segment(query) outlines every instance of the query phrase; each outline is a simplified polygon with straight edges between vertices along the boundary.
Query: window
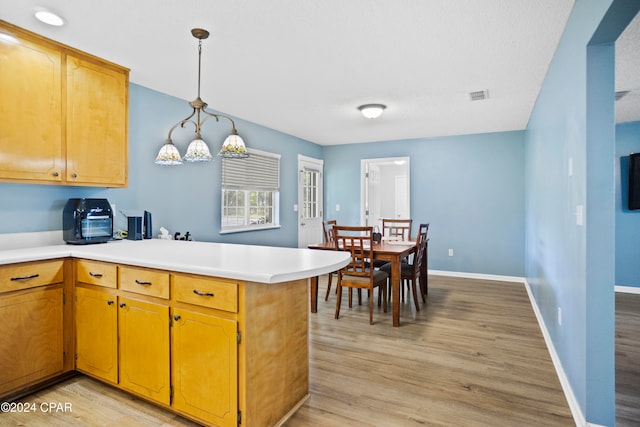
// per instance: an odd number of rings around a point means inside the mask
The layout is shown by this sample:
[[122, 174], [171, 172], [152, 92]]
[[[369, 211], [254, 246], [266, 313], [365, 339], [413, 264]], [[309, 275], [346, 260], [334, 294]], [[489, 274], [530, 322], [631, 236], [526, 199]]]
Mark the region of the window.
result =
[[271, 228], [279, 226], [278, 208], [279, 194], [279, 174], [280, 155], [249, 149], [250, 157], [243, 159], [222, 159], [222, 197], [221, 232], [245, 231], [254, 229]]
[[301, 172], [303, 183], [303, 204], [302, 215], [303, 219], [320, 218], [321, 216], [321, 207], [318, 202], [319, 186], [321, 183], [321, 175], [319, 171], [315, 170], [306, 169]]

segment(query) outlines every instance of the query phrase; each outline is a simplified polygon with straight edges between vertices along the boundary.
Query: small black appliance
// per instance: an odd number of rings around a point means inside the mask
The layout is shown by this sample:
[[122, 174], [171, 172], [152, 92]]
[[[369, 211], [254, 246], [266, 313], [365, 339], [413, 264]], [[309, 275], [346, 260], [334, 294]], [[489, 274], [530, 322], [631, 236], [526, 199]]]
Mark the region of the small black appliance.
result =
[[67, 201], [63, 210], [63, 237], [64, 241], [70, 244], [85, 244], [102, 243], [112, 240], [113, 230], [113, 213], [110, 204], [107, 199], [77, 198], [72, 198]]

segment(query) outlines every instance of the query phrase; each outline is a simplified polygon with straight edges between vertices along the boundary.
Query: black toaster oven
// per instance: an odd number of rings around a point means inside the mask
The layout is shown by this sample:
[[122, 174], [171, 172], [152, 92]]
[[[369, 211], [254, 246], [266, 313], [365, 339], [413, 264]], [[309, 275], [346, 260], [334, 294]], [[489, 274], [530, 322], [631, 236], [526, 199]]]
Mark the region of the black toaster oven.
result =
[[102, 243], [112, 240], [113, 232], [113, 213], [110, 204], [107, 199], [73, 198], [68, 200], [63, 210], [63, 238], [65, 242], [72, 244], [83, 244]]

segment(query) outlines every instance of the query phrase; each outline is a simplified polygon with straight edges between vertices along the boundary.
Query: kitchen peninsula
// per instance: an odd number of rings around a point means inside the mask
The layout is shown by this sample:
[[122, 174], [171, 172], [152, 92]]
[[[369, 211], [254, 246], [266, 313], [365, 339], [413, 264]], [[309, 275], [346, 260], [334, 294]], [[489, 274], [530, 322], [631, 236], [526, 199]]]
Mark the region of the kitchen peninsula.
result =
[[224, 426], [273, 426], [285, 419], [308, 397], [308, 278], [337, 270], [348, 263], [349, 255], [343, 252], [214, 243], [154, 240], [120, 241], [84, 246], [58, 245], [0, 251], [0, 314], [15, 331], [0, 338], [0, 397], [9, 398], [43, 382], [77, 370], [204, 424]]

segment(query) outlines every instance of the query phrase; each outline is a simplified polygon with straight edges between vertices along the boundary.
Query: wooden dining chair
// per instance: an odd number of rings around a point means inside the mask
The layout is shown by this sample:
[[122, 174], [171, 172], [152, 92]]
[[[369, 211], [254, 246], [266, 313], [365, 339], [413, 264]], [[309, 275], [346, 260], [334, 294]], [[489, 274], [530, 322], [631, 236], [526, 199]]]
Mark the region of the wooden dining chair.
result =
[[339, 319], [343, 287], [349, 287], [349, 304], [351, 308], [351, 295], [354, 288], [359, 290], [366, 289], [369, 293], [369, 304], [370, 324], [373, 324], [373, 310], [374, 288], [379, 287], [383, 291], [378, 303], [382, 300], [384, 313], [387, 313], [387, 304], [386, 285], [389, 275], [385, 272], [371, 268], [367, 260], [372, 258], [373, 228], [366, 226], [334, 226], [333, 231], [337, 249], [350, 252], [351, 260], [349, 264], [338, 272], [337, 296], [336, 305], [335, 319]]
[[[382, 218], [382, 237], [386, 239], [410, 240], [411, 236], [412, 219], [398, 219]], [[378, 260], [374, 260], [374, 267], [380, 269], [387, 261]]]
[[[322, 223], [323, 227], [324, 237], [326, 243], [331, 243], [335, 245], [335, 241], [333, 235], [333, 227], [338, 224], [336, 220], [327, 220]], [[336, 272], [332, 272], [328, 274], [328, 283], [325, 297], [325, 301], [327, 301], [329, 297], [332, 284], [332, 277], [338, 273]]]
[[396, 238], [400, 240], [409, 240], [411, 236], [412, 219], [386, 219], [382, 218], [382, 235], [387, 238], [392, 239]]
[[[418, 280], [421, 276], [422, 267], [426, 268], [425, 262], [426, 258], [427, 238], [429, 223], [419, 225], [419, 231], [416, 240], [416, 252], [413, 258], [413, 263], [409, 263], [405, 262], [401, 263], [401, 283], [404, 288], [404, 283], [410, 284], [416, 311], [420, 310], [417, 293]], [[380, 271], [384, 271], [390, 276], [392, 267], [391, 263], [387, 263], [380, 268]], [[422, 290], [424, 286], [420, 286], [423, 303], [426, 302], [426, 298], [425, 294]], [[426, 282], [424, 287], [426, 290]]]

